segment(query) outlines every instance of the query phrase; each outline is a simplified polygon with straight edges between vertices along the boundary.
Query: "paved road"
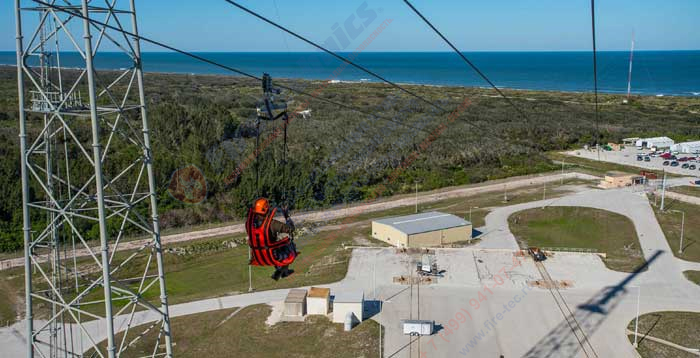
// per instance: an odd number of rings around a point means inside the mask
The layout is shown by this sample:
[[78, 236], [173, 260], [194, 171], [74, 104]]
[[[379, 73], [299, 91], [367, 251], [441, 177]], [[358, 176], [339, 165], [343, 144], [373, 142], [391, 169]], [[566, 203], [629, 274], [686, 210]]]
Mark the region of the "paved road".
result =
[[[615, 190], [590, 190], [552, 200], [534, 202], [496, 209], [486, 217], [486, 226], [481, 247], [487, 247], [488, 257], [498, 247], [517, 248], [514, 238], [508, 229], [507, 218], [515, 212], [545, 205], [594, 207], [623, 214], [631, 219], [639, 236], [643, 252], [649, 264], [648, 270], [639, 274], [626, 274], [606, 270], [596, 255], [560, 254], [546, 262], [546, 267], [555, 280], [572, 280], [574, 287], [562, 291], [577, 320], [586, 332], [599, 357], [636, 357], [634, 349], [629, 344], [624, 330], [627, 322], [635, 318], [637, 295], [641, 291], [641, 313], [662, 310], [681, 310], [700, 311], [700, 287], [689, 282], [682, 275], [683, 270], [700, 268], [700, 263], [687, 262], [674, 257], [643, 193], [630, 188]], [[505, 357], [568, 357], [585, 356], [549, 292], [544, 290], [533, 290], [509, 311], [505, 312], [503, 304], [522, 294], [515, 279], [501, 286], [492, 295], [483, 288], [472, 289], [467, 287], [444, 289], [438, 286], [421, 290], [421, 317], [433, 319], [447, 326], [461, 308], [471, 309], [471, 299], [478, 299], [479, 292], [488, 297], [478, 310], [470, 311], [475, 318], [458, 327], [455, 334], [421, 339], [420, 350], [426, 352], [427, 356], [448, 357], [461, 356], [468, 347], [470, 351], [464, 355], [495, 357], [502, 353]], [[401, 351], [393, 357], [417, 357], [419, 353], [417, 343], [401, 349], [409, 341], [398, 329], [395, 322], [410, 315], [410, 299], [403, 295], [400, 299], [394, 298], [390, 304], [385, 305], [381, 320], [387, 327], [386, 347], [388, 352]], [[510, 275], [522, 278], [519, 284], [535, 277], [530, 269]], [[503, 318], [494, 330], [486, 323], [500, 313]], [[495, 283], [482, 277], [479, 282], [490, 287]], [[473, 337], [483, 332], [486, 336], [480, 340]], [[478, 261], [494, 261], [482, 255]], [[529, 259], [525, 266], [535, 267]], [[491, 263], [494, 273], [499, 266]], [[438, 347], [433, 349], [430, 338]]]
[[[464, 197], [503, 190], [505, 184], [511, 189], [533, 185], [560, 181], [563, 177], [569, 179], [596, 179], [596, 177], [585, 174], [571, 172], [573, 173], [554, 174], [511, 178], [487, 183], [454, 188], [441, 189], [425, 193], [419, 194], [418, 199], [419, 204], [439, 201], [455, 197]], [[366, 213], [386, 210], [398, 207], [415, 205], [415, 197], [403, 195], [398, 198], [389, 198], [355, 205], [343, 208], [295, 214], [294, 219], [296, 223], [313, 222], [322, 222], [360, 215]], [[161, 243], [165, 245], [198, 239], [243, 233], [245, 229], [242, 223], [222, 227], [171, 235], [162, 236]], [[117, 248], [118, 251], [139, 249], [150, 243], [152, 240], [136, 240], [120, 243]], [[24, 266], [23, 258], [0, 260], [0, 270]], [[90, 251], [84, 248], [76, 250], [77, 257], [90, 255]], [[35, 257], [37, 262], [45, 262], [49, 258], [45, 255]], [[99, 252], [99, 247], [94, 247], [92, 252]], [[68, 253], [66, 258], [72, 258], [72, 253]], [[110, 251], [114, 251], [114, 245], [110, 246]]]
[[[700, 287], [684, 279], [682, 271], [688, 269], [700, 270], [700, 263], [685, 262], [673, 256], [643, 192], [626, 188], [615, 190], [588, 190], [552, 200], [522, 204], [496, 209], [488, 216], [482, 247], [436, 250], [437, 264], [448, 272], [437, 284], [421, 286], [419, 296], [417, 289], [392, 283], [392, 277], [408, 273], [416, 257], [390, 249], [357, 249], [353, 251], [347, 277], [338, 283], [328, 285], [334, 294], [344, 291], [363, 290], [368, 301], [380, 298], [384, 301], [383, 310], [372, 318], [382, 323], [386, 330], [384, 344], [386, 357], [419, 357], [422, 351], [428, 357], [499, 357], [584, 357], [580, 347], [549, 292], [541, 289], [528, 290], [527, 282], [538, 278], [537, 270], [530, 258], [524, 258], [521, 265], [513, 267], [515, 242], [507, 229], [507, 217], [514, 212], [544, 205], [581, 206], [599, 208], [623, 214], [631, 219], [638, 234], [644, 255], [649, 263], [647, 270], [637, 274], [620, 273], [607, 270], [597, 256], [588, 254], [558, 254], [544, 263], [554, 280], [570, 280], [574, 287], [561, 290], [576, 318], [586, 332], [599, 357], [636, 357], [634, 349], [628, 344], [625, 332], [626, 324], [635, 317], [637, 294], [641, 293], [641, 313], [663, 310], [679, 310], [700, 311]], [[199, 301], [171, 306], [173, 316], [282, 300], [288, 290], [275, 290]], [[432, 319], [443, 328], [439, 333], [412, 343], [401, 333], [400, 320], [410, 317]], [[20, 355], [23, 347], [21, 337], [22, 327], [21, 323], [0, 331], [0, 346], [11, 356]], [[98, 321], [88, 325], [88, 331], [95, 340], [104, 338]], [[146, 312], [137, 315], [133, 324], [150, 322], [154, 317]], [[124, 316], [117, 319], [117, 327], [123, 327], [126, 320]], [[465, 309], [472, 318], [456, 315]]]

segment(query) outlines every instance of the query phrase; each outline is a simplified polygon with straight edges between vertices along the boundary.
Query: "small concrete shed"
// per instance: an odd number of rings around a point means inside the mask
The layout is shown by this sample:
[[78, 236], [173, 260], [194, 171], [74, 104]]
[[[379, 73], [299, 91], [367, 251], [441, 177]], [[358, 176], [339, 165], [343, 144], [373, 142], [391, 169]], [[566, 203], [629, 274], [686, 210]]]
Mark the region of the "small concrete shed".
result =
[[302, 289], [291, 289], [285, 299], [284, 304], [284, 315], [294, 317], [303, 317], [306, 313], [307, 290]]
[[333, 322], [338, 323], [344, 323], [347, 314], [351, 312], [358, 322], [363, 322], [364, 294], [362, 291], [353, 291], [351, 292], [342, 292], [336, 295], [333, 301]]
[[312, 315], [328, 315], [330, 311], [330, 288], [323, 288], [311, 287], [308, 294], [307, 301], [307, 314]]

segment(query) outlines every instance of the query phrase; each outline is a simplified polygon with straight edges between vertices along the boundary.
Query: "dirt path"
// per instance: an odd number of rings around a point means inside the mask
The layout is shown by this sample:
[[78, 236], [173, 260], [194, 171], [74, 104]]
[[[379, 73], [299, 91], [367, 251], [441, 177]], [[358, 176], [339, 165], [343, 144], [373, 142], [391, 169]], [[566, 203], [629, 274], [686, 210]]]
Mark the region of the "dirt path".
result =
[[[536, 176], [518, 177], [455, 188], [445, 188], [419, 194], [418, 199], [419, 204], [439, 201], [451, 198], [471, 196], [486, 193], [503, 191], [504, 185], [511, 189], [559, 181], [563, 178], [589, 180], [598, 178], [590, 175], [578, 173], [564, 173]], [[417, 198], [411, 195], [402, 195], [365, 203], [361, 203], [343, 208], [339, 208], [294, 214], [294, 218], [296, 223], [313, 222], [321, 222], [400, 207], [414, 205]], [[165, 245], [194, 240], [243, 233], [245, 229], [244, 224], [240, 223], [221, 227], [163, 236], [160, 241]], [[150, 238], [119, 243], [116, 251], [139, 249], [150, 243]], [[25, 258], [14, 258], [0, 261], [0, 270], [23, 266]], [[87, 248], [75, 250], [76, 257], [89, 256], [90, 252]], [[46, 260], [46, 256], [36, 256], [37, 261], [42, 262]], [[100, 250], [95, 247], [92, 251], [97, 256]], [[115, 250], [113, 244], [109, 251]]]

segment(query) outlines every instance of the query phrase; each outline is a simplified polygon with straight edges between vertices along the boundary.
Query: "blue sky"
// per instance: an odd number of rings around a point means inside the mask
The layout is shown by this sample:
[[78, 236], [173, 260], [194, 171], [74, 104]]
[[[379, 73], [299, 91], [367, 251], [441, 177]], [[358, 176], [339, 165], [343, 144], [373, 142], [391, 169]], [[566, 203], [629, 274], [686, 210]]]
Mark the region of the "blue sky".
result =
[[[589, 50], [591, 45], [589, 0], [504, 0], [498, 1], [414, 0], [413, 4], [419, 9], [463, 51], [550, 51]], [[141, 34], [187, 50], [210, 51], [313, 51], [311, 47], [248, 15], [221, 0], [178, 1], [156, 0], [137, 0]], [[356, 16], [349, 23], [356, 28], [358, 33], [347, 49], [351, 50], [359, 44], [385, 19], [393, 19], [392, 23], [368, 46], [367, 51], [445, 51], [449, 49], [399, 0], [353, 0], [345, 1], [311, 0], [259, 0], [240, 2], [244, 5], [277, 21], [314, 40], [322, 43], [333, 34], [332, 26], [338, 22], [342, 28], [348, 17]], [[643, 0], [598, 0], [597, 5], [598, 47], [602, 50], [628, 50], [633, 31], [636, 39], [636, 48], [640, 50], [670, 50], [685, 49], [700, 50], [700, 0], [655, 1]], [[14, 9], [11, 1], [3, 1], [0, 22], [4, 36], [0, 37], [0, 50], [14, 50]], [[368, 24], [364, 30], [358, 8], [367, 2], [359, 11], [366, 15], [371, 12], [377, 15], [376, 19], [364, 17]], [[157, 49], [150, 46], [144, 46], [145, 51]]]

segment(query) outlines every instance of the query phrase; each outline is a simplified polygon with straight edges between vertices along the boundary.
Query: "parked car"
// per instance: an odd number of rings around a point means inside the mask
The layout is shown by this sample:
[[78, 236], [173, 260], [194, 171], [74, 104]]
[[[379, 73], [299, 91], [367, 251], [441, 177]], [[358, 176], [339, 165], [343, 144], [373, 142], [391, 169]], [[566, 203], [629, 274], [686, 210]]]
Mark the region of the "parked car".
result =
[[697, 168], [695, 164], [690, 164], [688, 168], [688, 169], [692, 170], [696, 170], [696, 168]]
[[672, 161], [670, 164], [670, 166], [675, 167], [679, 166], [679, 162], [675, 161]]
[[700, 180], [695, 180], [694, 183], [696, 185], [700, 185]]
[[685, 162], [689, 160], [691, 158], [687, 157], [681, 157], [683, 158], [679, 158], [678, 161], [681, 162]]
[[645, 158], [644, 156], [644, 161], [646, 162], [650, 162], [651, 160], [652, 159], [648, 156], [646, 156]]
[[689, 164], [687, 163], [683, 163], [685, 164], [682, 164], [681, 168], [683, 169], [687, 169], [689, 168]]
[[642, 161], [643, 159], [644, 158], [640, 155], [637, 156], [637, 161]]
[[663, 166], [667, 166], [670, 165], [670, 161], [667, 160], [662, 163]]

